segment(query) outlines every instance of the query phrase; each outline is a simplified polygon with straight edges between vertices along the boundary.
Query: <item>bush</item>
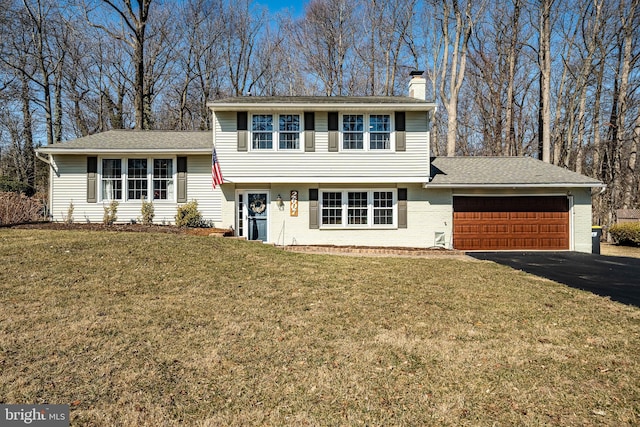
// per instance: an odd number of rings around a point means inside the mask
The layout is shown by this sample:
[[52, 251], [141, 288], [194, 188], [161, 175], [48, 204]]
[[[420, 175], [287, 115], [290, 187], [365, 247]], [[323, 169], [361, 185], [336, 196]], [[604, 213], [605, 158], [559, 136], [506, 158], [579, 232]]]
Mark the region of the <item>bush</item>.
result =
[[11, 179], [5, 176], [0, 176], [0, 192], [6, 192], [23, 193], [29, 197], [33, 196], [35, 192], [33, 187], [26, 183], [19, 181]]
[[13, 192], [0, 192], [0, 225], [4, 225], [43, 221], [44, 206], [43, 201], [36, 197], [28, 197], [24, 194], [20, 194]]
[[153, 222], [153, 218], [155, 217], [154, 206], [152, 202], [147, 202], [145, 198], [142, 201], [141, 211], [142, 217], [142, 223], [145, 225], [151, 225]]
[[182, 227], [200, 227], [203, 223], [202, 215], [198, 209], [198, 204], [196, 200], [192, 200], [192, 201], [180, 206], [178, 206], [177, 211], [175, 218], [175, 222], [177, 226]]
[[68, 224], [72, 224], [74, 221], [73, 215], [75, 207], [74, 206], [72, 202], [71, 202], [68, 208], [67, 215], [65, 222]]
[[609, 228], [609, 232], [612, 238], [616, 243], [624, 245], [640, 245], [640, 222], [627, 222], [613, 225]]
[[117, 211], [119, 204], [119, 202], [115, 201], [111, 201], [109, 205], [104, 207], [104, 211], [103, 222], [106, 225], [111, 225], [115, 222], [117, 221]]

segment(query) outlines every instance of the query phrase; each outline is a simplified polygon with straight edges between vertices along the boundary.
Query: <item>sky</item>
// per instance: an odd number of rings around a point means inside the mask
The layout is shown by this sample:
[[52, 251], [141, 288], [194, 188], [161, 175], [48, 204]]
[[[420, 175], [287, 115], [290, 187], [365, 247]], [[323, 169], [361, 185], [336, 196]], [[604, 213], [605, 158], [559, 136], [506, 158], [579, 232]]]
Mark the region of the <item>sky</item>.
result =
[[292, 12], [292, 16], [296, 17], [301, 15], [304, 11], [304, 4], [307, 2], [303, 0], [294, 1], [296, 0], [254, 0], [255, 4], [266, 6], [272, 14], [288, 9]]

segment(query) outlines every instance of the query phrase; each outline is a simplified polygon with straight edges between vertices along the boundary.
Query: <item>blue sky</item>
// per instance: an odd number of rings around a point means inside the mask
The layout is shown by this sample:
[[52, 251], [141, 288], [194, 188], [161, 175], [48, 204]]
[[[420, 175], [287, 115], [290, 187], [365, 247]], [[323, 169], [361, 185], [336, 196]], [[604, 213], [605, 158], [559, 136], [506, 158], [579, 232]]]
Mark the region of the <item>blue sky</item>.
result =
[[303, 0], [294, 1], [296, 0], [254, 0], [255, 4], [266, 6], [272, 14], [282, 11], [285, 9], [289, 9], [294, 17], [301, 15], [304, 11], [304, 4], [307, 2]]

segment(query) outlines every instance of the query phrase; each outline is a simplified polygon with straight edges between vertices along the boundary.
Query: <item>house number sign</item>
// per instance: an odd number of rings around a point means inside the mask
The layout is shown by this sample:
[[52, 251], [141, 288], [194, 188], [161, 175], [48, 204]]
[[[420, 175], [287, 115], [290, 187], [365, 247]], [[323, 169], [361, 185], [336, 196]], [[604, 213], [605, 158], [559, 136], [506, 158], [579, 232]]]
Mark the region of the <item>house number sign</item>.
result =
[[295, 217], [299, 216], [298, 215], [298, 191], [293, 189], [290, 193], [290, 216]]

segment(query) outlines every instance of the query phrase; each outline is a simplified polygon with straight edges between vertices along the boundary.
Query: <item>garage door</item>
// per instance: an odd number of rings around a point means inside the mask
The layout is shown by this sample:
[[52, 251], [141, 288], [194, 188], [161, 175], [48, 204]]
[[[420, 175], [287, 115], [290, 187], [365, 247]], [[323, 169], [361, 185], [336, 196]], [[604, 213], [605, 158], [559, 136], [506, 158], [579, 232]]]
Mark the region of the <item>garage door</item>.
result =
[[557, 197], [454, 197], [454, 227], [453, 242], [454, 248], [464, 250], [569, 250], [569, 208], [567, 196]]

